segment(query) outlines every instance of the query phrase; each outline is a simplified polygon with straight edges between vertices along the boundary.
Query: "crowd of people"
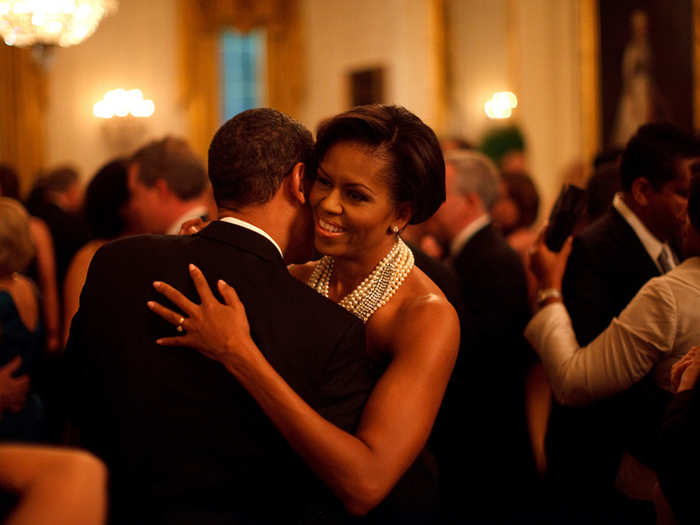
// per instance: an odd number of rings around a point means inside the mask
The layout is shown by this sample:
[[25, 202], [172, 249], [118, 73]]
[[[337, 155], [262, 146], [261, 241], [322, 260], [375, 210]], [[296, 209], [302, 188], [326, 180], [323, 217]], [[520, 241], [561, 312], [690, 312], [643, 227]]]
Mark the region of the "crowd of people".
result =
[[0, 437], [0, 509], [8, 523], [401, 523], [694, 523], [698, 517], [689, 474], [700, 460], [696, 450], [700, 330], [695, 299], [700, 290], [700, 140], [669, 124], [644, 124], [623, 150], [598, 157], [587, 187], [587, 207], [559, 253], [547, 247], [545, 230], [533, 230], [541, 203], [521, 153], [494, 160], [461, 140], [443, 144], [421, 119], [399, 106], [359, 106], [321, 122], [314, 138], [304, 126], [278, 111], [262, 108], [244, 111], [223, 124], [210, 143], [207, 170], [185, 141], [170, 136], [144, 145], [128, 158], [113, 159], [98, 170], [84, 189], [75, 169], [61, 168], [39, 175], [23, 207], [16, 175], [8, 165], [0, 168]]

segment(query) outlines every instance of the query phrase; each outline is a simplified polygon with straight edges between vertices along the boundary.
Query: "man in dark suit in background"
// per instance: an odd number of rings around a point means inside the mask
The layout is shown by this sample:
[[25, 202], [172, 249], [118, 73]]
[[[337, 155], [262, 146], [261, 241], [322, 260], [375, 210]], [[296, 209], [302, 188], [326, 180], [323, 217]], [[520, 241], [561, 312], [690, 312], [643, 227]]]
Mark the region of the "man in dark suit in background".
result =
[[[668, 124], [649, 124], [640, 128], [623, 153], [620, 167], [622, 191], [615, 195], [611, 208], [600, 218], [575, 237], [563, 282], [564, 303], [570, 314], [579, 345], [587, 345], [608, 326], [647, 281], [670, 270], [678, 263], [681, 227], [685, 219], [690, 176], [690, 162], [700, 154], [700, 146], [694, 137]], [[590, 407], [572, 408], [554, 405], [547, 438], [548, 467], [551, 478], [569, 494], [576, 494], [582, 506], [595, 507], [594, 501], [603, 506], [618, 505], [611, 491], [624, 445], [637, 455], [644, 454], [653, 447], [638, 438], [653, 436], [654, 429], [643, 426], [657, 421], [660, 415], [638, 414], [633, 410], [637, 406], [649, 407], [649, 403], [635, 403], [636, 396], [655, 397], [662, 395], [647, 382], [642, 382], [629, 391]], [[664, 403], [659, 399], [659, 411]]]
[[141, 233], [178, 234], [183, 223], [189, 220], [207, 216], [208, 212], [209, 193], [206, 170], [202, 162], [190, 148], [185, 140], [167, 135], [162, 139], [150, 142], [137, 150], [132, 156], [129, 162], [129, 178], [130, 206], [138, 221]]
[[[530, 316], [526, 278], [520, 258], [491, 224], [489, 211], [499, 196], [500, 175], [492, 161], [480, 153], [469, 151], [451, 151], [446, 156], [446, 201], [430, 221], [428, 229], [438, 240], [451, 248], [450, 259], [457, 276], [463, 304], [460, 353], [436, 423], [434, 445], [442, 476], [441, 484], [447, 505], [455, 517], [473, 513], [482, 505], [485, 513], [492, 517], [498, 512], [492, 505], [507, 493], [510, 500], [521, 495], [526, 499], [527, 487], [522, 483], [533, 472], [524, 409], [524, 375], [528, 357], [528, 346], [522, 334]], [[494, 368], [498, 368], [499, 388], [495, 390], [487, 377]], [[465, 475], [470, 481], [469, 506], [465, 506]]]
[[72, 328], [67, 350], [71, 371], [73, 420], [80, 432], [81, 443], [104, 460], [110, 471], [110, 494], [113, 519], [127, 523], [296, 523], [318, 519], [341, 510], [264, 415], [257, 404], [223, 366], [189, 349], [166, 348], [156, 345], [156, 338], [177, 334], [175, 328], [149, 312], [146, 301], [160, 299], [153, 290], [153, 281], [162, 280], [197, 298], [187, 267], [190, 262], [200, 267], [214, 285], [220, 278], [234, 286], [246, 306], [253, 336], [264, 355], [300, 396], [329, 421], [352, 433], [372, 385], [364, 349], [365, 337], [362, 322], [288, 275], [286, 263], [308, 259], [311, 252], [312, 216], [306, 201], [305, 177], [314, 165], [312, 136], [304, 127], [274, 109], [259, 109], [243, 112], [224, 124], [214, 137], [209, 152], [209, 173], [221, 218], [191, 237], [157, 236], [133, 237], [105, 245], [94, 257]]

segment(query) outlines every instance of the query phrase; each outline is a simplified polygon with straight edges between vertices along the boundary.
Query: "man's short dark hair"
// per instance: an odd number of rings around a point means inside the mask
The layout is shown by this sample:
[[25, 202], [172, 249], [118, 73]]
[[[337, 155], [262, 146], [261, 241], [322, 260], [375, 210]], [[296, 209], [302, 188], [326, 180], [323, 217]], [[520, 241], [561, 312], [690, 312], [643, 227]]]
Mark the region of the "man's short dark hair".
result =
[[217, 206], [234, 209], [250, 205], [267, 203], [279, 189], [284, 177], [288, 175], [297, 163], [303, 163], [309, 177], [315, 170], [313, 139], [309, 130], [289, 116], [270, 108], [255, 108], [238, 114], [221, 126], [213, 138], [209, 148], [209, 176]]
[[678, 170], [678, 162], [684, 159], [688, 159], [700, 156], [700, 142], [696, 136], [668, 123], [651, 123], [640, 127], [636, 134], [631, 138], [623, 153], [620, 169], [622, 189], [629, 192], [635, 179], [645, 177], [658, 192], [665, 183], [677, 178]]
[[163, 179], [171, 190], [182, 200], [188, 200], [200, 196], [205, 189], [207, 184], [206, 172], [202, 162], [191, 149], [185, 140], [167, 135], [165, 138], [151, 142], [142, 147], [132, 155], [131, 162], [138, 164], [138, 180], [147, 187], [152, 187], [158, 179]]
[[357, 107], [322, 122], [317, 133], [317, 155], [320, 160], [334, 144], [342, 142], [353, 142], [368, 146], [373, 153], [386, 158], [389, 165], [388, 177], [393, 199], [396, 203], [407, 202], [411, 204], [413, 213], [410, 223], [415, 224], [425, 221], [434, 213], [445, 199], [445, 168], [443, 156], [437, 137], [431, 128], [425, 124], [416, 116], [403, 107], [376, 104]]

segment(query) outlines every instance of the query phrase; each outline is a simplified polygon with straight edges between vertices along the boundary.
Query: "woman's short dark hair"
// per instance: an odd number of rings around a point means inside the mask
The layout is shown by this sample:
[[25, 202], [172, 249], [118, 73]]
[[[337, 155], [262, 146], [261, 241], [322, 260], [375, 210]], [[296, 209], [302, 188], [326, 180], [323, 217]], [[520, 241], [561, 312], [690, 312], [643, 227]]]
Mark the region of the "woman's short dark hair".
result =
[[332, 146], [341, 142], [351, 142], [367, 146], [375, 154], [385, 158], [388, 163], [388, 178], [393, 200], [397, 203], [410, 202], [413, 211], [410, 223], [415, 224], [422, 222], [432, 216], [445, 199], [445, 164], [438, 140], [432, 129], [404, 107], [374, 104], [356, 107], [322, 122], [318, 128], [316, 149], [318, 160], [322, 159]]
[[280, 186], [284, 177], [288, 175], [297, 163], [304, 163], [308, 176], [315, 172], [313, 140], [310, 131], [301, 124], [285, 114], [269, 108], [256, 108], [239, 113], [220, 127], [214, 136], [210, 145], [208, 155], [209, 176], [217, 206], [233, 208], [256, 204], [263, 204], [271, 199]]
[[94, 238], [113, 239], [126, 231], [128, 222], [124, 214], [125, 207], [129, 200], [127, 163], [122, 159], [116, 159], [106, 164], [98, 170], [87, 186], [85, 196], [84, 214]]
[[539, 195], [533, 180], [527, 173], [521, 172], [507, 172], [502, 174], [502, 179], [506, 185], [508, 194], [512, 200], [516, 203], [519, 211], [519, 217], [518, 222], [513, 229], [529, 227], [534, 223], [537, 218], [539, 207]]

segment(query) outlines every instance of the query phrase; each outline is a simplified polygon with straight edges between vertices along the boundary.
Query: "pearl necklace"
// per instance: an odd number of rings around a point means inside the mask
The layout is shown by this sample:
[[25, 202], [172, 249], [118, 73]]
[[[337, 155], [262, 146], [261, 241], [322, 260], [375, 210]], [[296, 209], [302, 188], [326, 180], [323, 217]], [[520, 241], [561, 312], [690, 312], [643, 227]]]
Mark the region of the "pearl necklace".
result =
[[[414, 265], [414, 257], [409, 247], [403, 242], [401, 238], [397, 236], [397, 241], [387, 255], [380, 261], [369, 275], [350, 293], [337, 303], [366, 323], [376, 310], [387, 303], [406, 278]], [[334, 258], [330, 256], [325, 256], [320, 259], [306, 284], [328, 298], [330, 281], [333, 273], [334, 263]]]

